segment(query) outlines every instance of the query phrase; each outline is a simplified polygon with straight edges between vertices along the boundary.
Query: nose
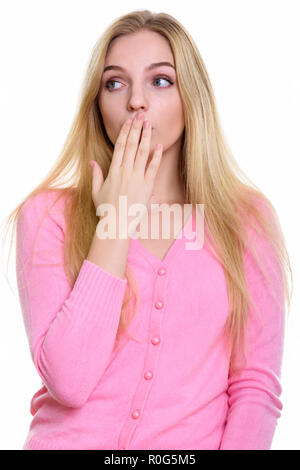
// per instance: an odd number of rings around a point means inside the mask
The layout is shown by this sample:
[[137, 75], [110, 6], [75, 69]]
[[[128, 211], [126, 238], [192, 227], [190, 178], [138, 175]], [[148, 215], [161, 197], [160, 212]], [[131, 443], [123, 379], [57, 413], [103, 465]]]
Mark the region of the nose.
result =
[[149, 106], [147, 101], [147, 97], [146, 90], [144, 90], [142, 85], [138, 84], [134, 84], [136, 85], [132, 86], [130, 92], [128, 96], [128, 111], [133, 112], [134, 112], [134, 117], [140, 112], [144, 112], [145, 114], [145, 119]]

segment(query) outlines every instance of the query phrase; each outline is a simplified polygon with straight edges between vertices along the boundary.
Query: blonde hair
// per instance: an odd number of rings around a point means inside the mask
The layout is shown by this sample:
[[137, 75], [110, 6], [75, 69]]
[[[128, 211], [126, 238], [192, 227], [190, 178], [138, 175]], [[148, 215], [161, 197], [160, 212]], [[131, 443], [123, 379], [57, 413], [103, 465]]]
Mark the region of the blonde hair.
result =
[[[257, 263], [261, 264], [247, 236], [245, 227], [249, 224], [256, 232], [264, 235], [274, 251], [284, 283], [284, 295], [290, 309], [291, 294], [288, 283], [288, 273], [292, 276], [290, 263], [278, 217], [272, 204], [241, 170], [231, 154], [223, 136], [216, 108], [214, 93], [205, 66], [195, 43], [183, 26], [173, 17], [165, 13], [153, 13], [147, 10], [137, 10], [120, 17], [112, 23], [100, 37], [93, 48], [80, 94], [79, 107], [57, 162], [40, 185], [25, 198], [8, 217], [8, 225], [14, 218], [14, 228], [20, 210], [27, 199], [45, 190], [60, 189], [58, 197], [66, 196], [64, 213], [66, 224], [64, 247], [65, 253], [65, 272], [72, 286], [75, 282], [83, 261], [87, 255], [98, 221], [91, 196], [92, 174], [89, 164], [91, 160], [97, 161], [101, 168], [105, 179], [108, 173], [114, 148], [106, 134], [98, 104], [99, 89], [106, 55], [112, 40], [124, 35], [144, 30], [157, 32], [167, 39], [172, 50], [176, 68], [178, 85], [184, 107], [185, 125], [178, 171], [184, 186], [186, 201], [194, 206], [199, 203], [205, 205], [205, 225], [214, 244], [211, 248], [221, 263], [225, 274], [229, 303], [228, 316], [225, 330], [228, 352], [231, 347], [230, 366], [232, 370], [238, 370], [235, 360], [235, 353], [242, 339], [244, 361], [245, 355], [247, 318], [250, 299], [245, 278], [244, 263], [245, 245], [253, 253]], [[129, 322], [126, 314], [134, 312], [130, 300], [135, 300], [135, 315], [139, 304], [139, 296], [134, 275], [127, 264], [125, 276], [128, 280], [116, 339], [118, 343], [123, 327], [127, 329]]]

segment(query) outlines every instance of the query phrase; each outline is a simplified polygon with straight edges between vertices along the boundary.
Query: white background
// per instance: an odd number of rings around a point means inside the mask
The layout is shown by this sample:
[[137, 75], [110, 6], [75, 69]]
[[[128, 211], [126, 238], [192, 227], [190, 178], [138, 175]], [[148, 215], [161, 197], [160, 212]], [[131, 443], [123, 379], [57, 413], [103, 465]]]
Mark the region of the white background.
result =
[[[1, 2], [0, 23], [1, 72], [0, 77], [0, 123], [1, 127], [0, 212], [1, 222], [15, 207], [44, 177], [54, 163], [61, 149], [73, 118], [83, 75], [93, 46], [104, 29], [119, 16], [135, 9], [149, 9], [154, 12], [166, 12], [176, 17], [188, 30], [196, 42], [209, 74], [217, 100], [217, 106], [225, 136], [236, 159], [245, 172], [273, 203], [280, 217], [294, 272], [294, 292], [290, 317], [287, 322], [282, 377], [282, 395], [283, 409], [273, 438], [272, 449], [300, 449], [299, 424], [300, 420], [299, 339], [299, 225], [297, 199], [299, 202], [299, 138], [300, 80], [299, 51], [300, 37], [299, 22], [300, 2], [296, 0], [204, 0], [179, 2], [173, 1], [122, 1], [104, 2], [88, 0], [17, 1]], [[5, 275], [8, 244], [2, 255], [0, 335], [1, 384], [0, 391], [0, 449], [21, 449], [27, 433], [31, 419], [29, 408], [31, 398], [42, 384], [32, 363], [22, 318], [14, 274], [14, 253], [11, 259], [8, 284]]]

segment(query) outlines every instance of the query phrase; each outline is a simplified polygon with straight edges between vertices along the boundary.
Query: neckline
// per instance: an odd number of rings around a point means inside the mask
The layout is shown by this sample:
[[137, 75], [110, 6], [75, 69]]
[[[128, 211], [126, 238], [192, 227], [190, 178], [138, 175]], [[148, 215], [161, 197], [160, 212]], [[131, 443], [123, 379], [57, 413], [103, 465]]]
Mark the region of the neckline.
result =
[[[181, 245], [185, 241], [184, 233], [187, 229], [187, 227], [190, 222], [194, 217], [194, 212], [193, 209], [189, 215], [189, 213], [185, 216], [185, 220], [183, 225], [179, 231], [176, 236], [162, 260], [159, 258], [141, 243], [139, 239], [131, 238], [130, 244], [138, 254], [139, 254], [147, 261], [151, 264], [154, 269], [156, 269], [160, 267], [169, 265], [174, 258], [176, 253], [179, 249]], [[132, 258], [132, 251], [130, 250], [129, 258]]]

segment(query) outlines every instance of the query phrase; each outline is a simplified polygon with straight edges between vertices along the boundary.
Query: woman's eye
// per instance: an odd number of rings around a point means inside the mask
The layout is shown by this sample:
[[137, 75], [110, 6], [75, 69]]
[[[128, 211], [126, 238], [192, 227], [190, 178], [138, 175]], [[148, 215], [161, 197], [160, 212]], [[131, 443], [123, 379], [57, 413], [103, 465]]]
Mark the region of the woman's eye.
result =
[[112, 90], [111, 89], [109, 86], [110, 83], [121, 83], [116, 81], [117, 80], [108, 80], [105, 85], [105, 86], [108, 90]]
[[[173, 84], [173, 82], [170, 82], [172, 81], [164, 77], [158, 77], [154, 79], [154, 82], [157, 81], [163, 80], [168, 82], [169, 84]], [[164, 86], [163, 88], [165, 88]]]
[[[169, 79], [165, 77], [158, 77], [154, 79], [153, 82], [157, 82], [158, 81], [163, 80], [169, 83], [169, 85], [165, 86], [159, 86], [155, 88], [167, 88], [172, 85], [173, 85], [174, 82], [173, 82]], [[109, 87], [109, 84], [117, 83], [121, 83], [120, 82], [116, 80], [111, 79], [106, 82], [105, 87], [110, 91], [118, 88], [113, 88]]]

